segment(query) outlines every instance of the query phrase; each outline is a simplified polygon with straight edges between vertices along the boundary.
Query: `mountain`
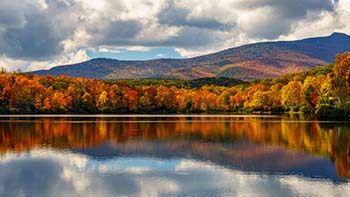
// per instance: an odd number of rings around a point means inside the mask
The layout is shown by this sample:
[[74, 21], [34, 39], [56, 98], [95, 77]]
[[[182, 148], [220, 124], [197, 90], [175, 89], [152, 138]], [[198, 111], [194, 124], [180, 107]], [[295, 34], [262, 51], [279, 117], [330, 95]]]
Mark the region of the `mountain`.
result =
[[312, 38], [294, 41], [288, 41], [266, 42], [251, 44], [229, 49], [215, 53], [192, 58], [182, 59], [162, 59], [139, 61], [121, 61], [113, 59], [99, 58], [76, 64], [71, 65], [59, 66], [46, 70], [34, 71], [33, 74], [44, 75], [63, 75], [75, 77], [80, 77], [104, 79], [124, 79], [147, 78], [186, 79], [202, 78], [205, 77], [228, 77], [249, 80], [268, 78], [272, 78], [296, 72], [300, 72], [311, 68], [333, 62], [336, 54], [346, 51], [350, 51], [350, 36], [342, 33], [333, 33], [331, 36]]

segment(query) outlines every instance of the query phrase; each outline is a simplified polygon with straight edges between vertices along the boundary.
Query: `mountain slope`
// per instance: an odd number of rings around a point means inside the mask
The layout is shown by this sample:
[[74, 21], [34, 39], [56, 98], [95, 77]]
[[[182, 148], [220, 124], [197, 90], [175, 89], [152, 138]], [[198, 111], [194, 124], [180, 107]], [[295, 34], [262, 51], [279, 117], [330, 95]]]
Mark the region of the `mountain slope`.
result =
[[162, 59], [142, 61], [122, 61], [111, 59], [100, 58], [76, 64], [56, 67], [49, 70], [34, 71], [33, 74], [46, 75], [63, 75], [75, 77], [80, 77], [106, 79], [123, 79], [146, 78], [192, 79], [196, 78], [222, 76], [249, 80], [276, 77], [291, 73], [304, 71], [305, 70], [332, 62], [336, 54], [346, 51], [350, 51], [350, 36], [340, 33], [333, 33], [332, 35], [325, 37], [312, 38], [294, 41], [266, 42], [246, 45], [199, 57], [184, 59]]

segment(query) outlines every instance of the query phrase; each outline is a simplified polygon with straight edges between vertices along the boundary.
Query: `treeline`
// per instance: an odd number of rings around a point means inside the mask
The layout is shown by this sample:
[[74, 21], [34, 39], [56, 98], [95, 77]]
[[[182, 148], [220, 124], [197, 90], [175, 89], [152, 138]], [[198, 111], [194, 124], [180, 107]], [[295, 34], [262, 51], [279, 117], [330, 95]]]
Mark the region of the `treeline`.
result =
[[170, 87], [174, 86], [178, 88], [184, 88], [188, 89], [199, 88], [206, 85], [208, 86], [212, 85], [221, 86], [227, 86], [246, 85], [250, 83], [239, 79], [235, 79], [226, 77], [206, 77], [204, 78], [195, 79], [189, 80], [178, 80], [156, 79], [132, 79], [126, 80], [128, 79], [118, 80], [104, 80], [104, 81], [109, 83], [124, 82], [128, 85], [131, 86], [155, 86], [157, 87], [162, 85], [163, 86]]
[[0, 109], [1, 113], [187, 113], [221, 111], [246, 113], [259, 112], [270, 112], [274, 113], [293, 112], [313, 113], [321, 117], [342, 117], [347, 118], [350, 111], [350, 53], [346, 53], [337, 55], [335, 64], [321, 67], [299, 74], [295, 74], [276, 79], [270, 79], [232, 86], [205, 85], [195, 88], [184, 87], [175, 85], [168, 86], [157, 84], [146, 85], [122, 81], [107, 81], [79, 78], [45, 76], [45, 77], [28, 74], [1, 72], [0, 77]]

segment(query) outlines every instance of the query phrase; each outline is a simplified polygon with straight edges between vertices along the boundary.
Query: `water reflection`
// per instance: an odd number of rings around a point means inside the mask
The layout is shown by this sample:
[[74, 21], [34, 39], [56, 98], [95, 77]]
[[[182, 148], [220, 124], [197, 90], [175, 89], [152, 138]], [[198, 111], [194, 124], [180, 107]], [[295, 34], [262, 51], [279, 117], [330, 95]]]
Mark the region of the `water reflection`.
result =
[[[84, 194], [105, 196], [122, 195], [150, 196], [180, 194], [206, 196], [248, 194], [284, 196], [302, 195], [339, 196], [345, 195], [349, 192], [350, 162], [350, 125], [343, 123], [307, 121], [293, 121], [279, 117], [244, 117], [123, 117], [44, 117], [30, 118], [2, 117], [0, 121], [0, 196], [18, 196], [22, 193], [35, 195], [38, 190], [44, 188], [40, 193], [44, 196], [64, 196], [68, 193], [79, 196]], [[311, 186], [317, 184], [316, 190]]]
[[165, 160], [153, 158], [137, 158], [123, 157], [100, 160], [80, 154], [47, 150], [33, 150], [28, 153], [23, 153], [16, 156], [6, 154], [0, 164], [0, 187], [0, 196], [20, 196], [24, 193], [28, 196], [171, 196], [175, 195], [182, 196], [236, 196], [240, 195], [257, 196], [347, 196], [350, 191], [349, 183], [338, 184], [334, 185], [322, 179], [310, 179], [292, 175], [288, 176], [282, 175], [268, 175], [253, 173], [249, 173], [239, 170], [226, 168], [212, 163], [190, 159], [176, 158]]

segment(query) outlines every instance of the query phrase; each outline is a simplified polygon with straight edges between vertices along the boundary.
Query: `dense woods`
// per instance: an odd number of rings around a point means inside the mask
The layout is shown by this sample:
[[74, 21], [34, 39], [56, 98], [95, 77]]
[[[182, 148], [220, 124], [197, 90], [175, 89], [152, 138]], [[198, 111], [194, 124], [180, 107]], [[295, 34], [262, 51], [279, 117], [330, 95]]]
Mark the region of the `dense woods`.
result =
[[256, 81], [249, 84], [236, 81], [238, 85], [226, 84], [218, 84], [219, 79], [212, 79], [214, 83], [203, 83], [202, 79], [196, 83], [188, 85], [178, 85], [182, 82], [163, 81], [162, 83], [136, 81], [108, 81], [80, 78], [41, 76], [29, 74], [1, 72], [0, 77], [0, 109], [1, 113], [184, 113], [217, 111], [234, 112], [295, 112], [314, 113], [322, 117], [348, 117], [350, 110], [350, 52], [338, 55], [334, 64], [316, 68], [303, 73], [289, 75], [281, 78]]

